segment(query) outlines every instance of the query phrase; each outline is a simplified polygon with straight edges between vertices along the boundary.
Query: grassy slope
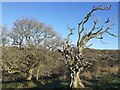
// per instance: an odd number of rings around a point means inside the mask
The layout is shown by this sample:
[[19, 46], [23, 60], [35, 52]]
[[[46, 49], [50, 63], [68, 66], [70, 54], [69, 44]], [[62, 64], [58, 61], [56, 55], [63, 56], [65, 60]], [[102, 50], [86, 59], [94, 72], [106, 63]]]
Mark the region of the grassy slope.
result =
[[[41, 88], [62, 88], [69, 87], [69, 82], [71, 81], [63, 81], [56, 79], [53, 77], [51, 78], [46, 78], [42, 79], [44, 78], [37, 80], [39, 81], [30, 81], [16, 82], [6, 83], [2, 84], [2, 87], [5, 88], [38, 88], [36, 87]], [[111, 73], [105, 74], [100, 77], [92, 77], [92, 78], [88, 80], [89, 79], [85, 79], [86, 82], [83, 83], [87, 86], [85, 87], [98, 88], [103, 88], [101, 87], [110, 88], [120, 88], [120, 78], [119, 71], [118, 73], [114, 73], [114, 74]], [[110, 55], [115, 58], [118, 58], [118, 51], [116, 50], [99, 50], [91, 49], [87, 49], [86, 48], [85, 53], [90, 56], [87, 57], [95, 57], [95, 55], [93, 54], [91, 54], [91, 52], [94, 53]], [[116, 67], [115, 70], [113, 66], [110, 70], [114, 69], [112, 70], [115, 71]], [[115, 61], [109, 61], [113, 63]], [[109, 72], [108, 68], [110, 67], [106, 68]], [[95, 71], [94, 74], [96, 73]], [[89, 76], [89, 73], [88, 74]]]

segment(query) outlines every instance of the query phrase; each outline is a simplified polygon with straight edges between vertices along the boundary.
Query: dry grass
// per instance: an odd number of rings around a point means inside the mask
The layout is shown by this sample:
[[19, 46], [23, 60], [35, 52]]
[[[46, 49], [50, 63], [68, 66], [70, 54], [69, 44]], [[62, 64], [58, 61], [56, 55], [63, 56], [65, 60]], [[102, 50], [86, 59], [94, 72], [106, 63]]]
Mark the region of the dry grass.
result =
[[82, 76], [86, 79], [88, 79], [86, 80], [92, 79], [92, 73], [89, 71], [84, 72], [81, 76]]
[[100, 64], [96, 63], [94, 64], [96, 65], [94, 65], [90, 68], [81, 74], [81, 76], [88, 80], [92, 79], [96, 77], [101, 77], [102, 75], [111, 74], [118, 74], [119, 72], [119, 65], [115, 64], [112, 66], [111, 66], [107, 64], [103, 65], [103, 63], [98, 63]]
[[101, 69], [103, 70], [100, 71], [108, 73], [112, 73], [117, 74], [119, 69], [119, 66], [117, 64], [116, 66], [112, 66], [111, 68], [111, 66], [107, 66]]

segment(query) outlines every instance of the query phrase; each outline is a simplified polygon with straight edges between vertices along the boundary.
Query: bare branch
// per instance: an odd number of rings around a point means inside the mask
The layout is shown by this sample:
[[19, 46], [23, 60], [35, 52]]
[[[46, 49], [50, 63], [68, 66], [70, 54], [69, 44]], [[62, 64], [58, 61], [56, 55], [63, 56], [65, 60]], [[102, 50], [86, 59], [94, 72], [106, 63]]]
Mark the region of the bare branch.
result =
[[101, 43], [104, 44], [109, 44], [104, 42], [103, 42], [100, 38]]
[[57, 50], [61, 53], [63, 53], [63, 51], [59, 49]]
[[90, 44], [84, 47], [88, 48], [94, 44]]
[[96, 27], [97, 23], [98, 23], [99, 19], [96, 20], [96, 18], [94, 18], [94, 25], [91, 31], [90, 32], [91, 35], [94, 29], [95, 31]]
[[71, 35], [73, 35], [73, 30], [75, 30], [75, 28], [71, 28], [67, 25], [68, 30], [69, 28], [70, 33], [68, 35], [68, 40], [69, 40]]
[[102, 8], [101, 6], [95, 7], [94, 5], [93, 10], [110, 10], [111, 6], [110, 4], [110, 6], [106, 5], [106, 7]]
[[[83, 17], [85, 18], [79, 23], [78, 24], [78, 34], [79, 38], [78, 36], [77, 46], [79, 46], [80, 42], [81, 44], [83, 40], [85, 43], [84, 43], [85, 45], [88, 41], [89, 40], [94, 37], [103, 30], [104, 25], [102, 25], [102, 26], [96, 33], [92, 33], [93, 31], [94, 30], [99, 28], [96, 28], [96, 25], [100, 18], [96, 20], [96, 18], [94, 18], [94, 25], [91, 31], [86, 35], [84, 35], [81, 39], [81, 35], [84, 30], [85, 30], [85, 25], [84, 27], [85, 23], [87, 23], [91, 16], [94, 11], [101, 10], [108, 10], [112, 7], [110, 6], [107, 5], [107, 6], [103, 8], [100, 6], [96, 7], [94, 6], [92, 10], [85, 16], [87, 17]], [[105, 24], [109, 22], [110, 21], [109, 18]], [[80, 29], [80, 25], [81, 27], [83, 29]], [[109, 28], [110, 27], [106, 28], [109, 29]]]
[[103, 36], [99, 37], [94, 37], [97, 39], [103, 39]]
[[101, 31], [103, 30], [104, 25], [102, 25], [102, 26], [97, 32], [93, 33], [92, 34], [92, 35], [96, 35], [97, 34]]
[[110, 21], [109, 17], [105, 23], [109, 23]]
[[101, 35], [108, 31], [108, 30], [112, 28], [109, 28], [115, 24], [110, 24], [104, 31], [96, 33], [99, 35]]
[[106, 31], [108, 34], [114, 37], [120, 37], [116, 35], [111, 33], [108, 31]]
[[85, 23], [88, 21], [94, 11], [99, 10], [110, 10], [111, 6], [112, 5], [108, 6], [108, 5], [104, 8], [100, 7], [102, 6], [96, 7], [94, 6], [93, 8], [86, 16], [78, 25], [81, 25], [82, 23], [82, 27], [81, 31], [78, 32], [82, 33], [83, 32]]

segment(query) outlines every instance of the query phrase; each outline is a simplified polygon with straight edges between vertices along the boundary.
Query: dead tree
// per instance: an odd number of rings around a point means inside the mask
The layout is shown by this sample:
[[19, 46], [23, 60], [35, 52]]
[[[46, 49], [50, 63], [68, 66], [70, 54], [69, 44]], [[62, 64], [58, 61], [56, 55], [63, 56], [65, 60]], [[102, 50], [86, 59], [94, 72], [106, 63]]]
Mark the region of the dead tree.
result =
[[[84, 71], [85, 67], [87, 67], [91, 65], [93, 63], [89, 63], [87, 59], [84, 56], [83, 51], [88, 41], [94, 38], [101, 40], [103, 39], [103, 34], [106, 33], [112, 36], [116, 37], [115, 35], [110, 33], [109, 31], [114, 24], [109, 24], [110, 21], [109, 18], [105, 21], [103, 25], [102, 25], [98, 29], [97, 24], [100, 18], [96, 19], [94, 16], [94, 24], [91, 30], [90, 29], [88, 33], [87, 33], [85, 28], [85, 24], [89, 21], [95, 11], [99, 11], [110, 10], [111, 6], [108, 6], [107, 4], [107, 6], [103, 8], [100, 6], [96, 7], [95, 5], [90, 12], [86, 15], [80, 23], [78, 23], [78, 38], [76, 46], [77, 49], [75, 53], [74, 48], [72, 45], [70, 41], [70, 37], [73, 33], [73, 30], [75, 29], [72, 29], [68, 27], [68, 28], [70, 31], [69, 36], [68, 34], [68, 39], [66, 41], [63, 46], [63, 49], [59, 49], [58, 51], [66, 58], [64, 60], [66, 64], [70, 70], [71, 76], [70, 74], [71, 78], [71, 82], [70, 87], [73, 88], [83, 88], [85, 87], [81, 81], [80, 77], [79, 77], [81, 72]], [[108, 27], [105, 27], [106, 26]]]

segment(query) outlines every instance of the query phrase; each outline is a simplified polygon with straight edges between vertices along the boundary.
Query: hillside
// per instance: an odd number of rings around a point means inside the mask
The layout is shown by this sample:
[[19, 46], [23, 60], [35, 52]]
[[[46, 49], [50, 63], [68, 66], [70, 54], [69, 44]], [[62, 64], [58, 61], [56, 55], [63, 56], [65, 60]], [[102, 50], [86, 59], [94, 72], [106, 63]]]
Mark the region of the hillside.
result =
[[[20, 87], [21, 88], [28, 87], [26, 88], [36, 87], [44, 87], [52, 88], [56, 83], [58, 86], [59, 87], [68, 87], [70, 78], [69, 75], [69, 71], [66, 67], [63, 61], [57, 59], [60, 57], [62, 57], [60, 53], [57, 52], [59, 51], [50, 51], [46, 49], [41, 48], [40, 50], [34, 48], [30, 49], [24, 49], [20, 50], [19, 48], [15, 47], [9, 47], [5, 46], [7, 47], [2, 47], [2, 63], [3, 61], [2, 67], [3, 77], [2, 75], [3, 83], [3, 88], [9, 88], [11, 87], [16, 88]], [[88, 48], [84, 50], [85, 57], [92, 61], [93, 65], [85, 70], [81, 75], [83, 82], [87, 87], [94, 87], [92, 86], [99, 87], [99, 89], [102, 85], [106, 85], [106, 87], [107, 87], [114, 82], [116, 83], [114, 87], [114, 85], [112, 86], [113, 88], [116, 87], [118, 88], [120, 83], [119, 77], [120, 73], [119, 69], [118, 50], [104, 50], [90, 49]], [[36, 63], [37, 62], [36, 66], [33, 67], [32, 77], [30, 81], [26, 81], [26, 78], [29, 78], [25, 75], [27, 74], [31, 74], [27, 71], [31, 70], [32, 65]], [[37, 82], [36, 79], [36, 75], [38, 74], [38, 83], [39, 81], [40, 85], [41, 86], [39, 86], [34, 82]], [[37, 71], [39, 67], [39, 74]], [[39, 59], [41, 61], [38, 63]], [[25, 87], [26, 83], [28, 83], [27, 86], [26, 85]], [[32, 80], [32, 85], [31, 83]], [[97, 85], [99, 84], [100, 86]], [[108, 59], [109, 57], [109, 61]], [[62, 86], [61, 84], [62, 82]]]
[[120, 56], [119, 50], [107, 50], [106, 48], [106, 50], [92, 49], [86, 48], [84, 52], [86, 55], [87, 56], [91, 58], [94, 57], [99, 57], [100, 55], [99, 54], [103, 55], [104, 57], [104, 55], [107, 56], [107, 55], [111, 57], [112, 58], [118, 59], [119, 57], [117, 56]]

